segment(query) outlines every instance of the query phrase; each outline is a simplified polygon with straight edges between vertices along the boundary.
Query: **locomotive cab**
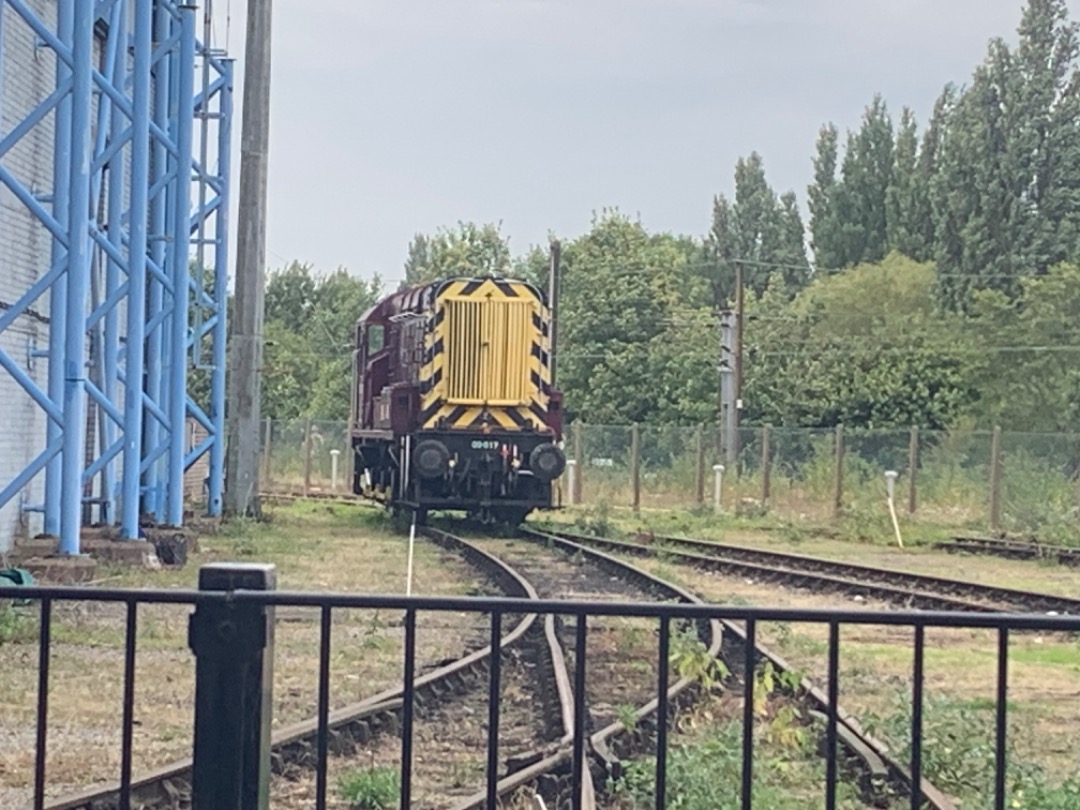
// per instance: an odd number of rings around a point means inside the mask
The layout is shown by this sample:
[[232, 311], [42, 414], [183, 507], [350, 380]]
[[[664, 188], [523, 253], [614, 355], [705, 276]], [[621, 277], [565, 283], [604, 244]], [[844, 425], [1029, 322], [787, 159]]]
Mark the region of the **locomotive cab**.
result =
[[354, 456], [353, 492], [424, 518], [431, 509], [464, 511], [486, 520], [519, 524], [531, 510], [553, 508], [553, 485], [563, 471], [561, 396], [550, 384], [550, 315], [543, 293], [527, 282], [496, 278], [446, 280], [398, 292], [371, 308], [358, 322], [354, 355], [352, 437]]

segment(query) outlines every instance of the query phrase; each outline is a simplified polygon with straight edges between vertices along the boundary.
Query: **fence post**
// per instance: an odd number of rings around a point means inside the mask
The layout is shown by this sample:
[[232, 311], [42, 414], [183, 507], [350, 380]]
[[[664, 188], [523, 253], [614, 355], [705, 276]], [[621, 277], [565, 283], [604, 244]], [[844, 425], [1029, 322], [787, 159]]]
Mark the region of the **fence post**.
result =
[[640, 425], [636, 422], [632, 424], [631, 439], [631, 473], [632, 495], [632, 507], [635, 513], [640, 511], [640, 457], [641, 453], [640, 440]]
[[272, 419], [268, 416], [265, 421], [263, 458], [264, 462], [264, 472], [263, 479], [267, 488], [270, 486], [272, 469], [271, 460], [272, 434]]
[[1002, 477], [1001, 452], [1001, 427], [995, 425], [992, 436], [990, 482], [990, 530], [995, 532], [999, 530], [1001, 522], [1001, 481]]
[[312, 421], [309, 417], [306, 422], [304, 446], [305, 450], [304, 478], [303, 493], [307, 497], [310, 493], [312, 469]]
[[762, 478], [762, 504], [767, 507], [771, 496], [771, 467], [770, 444], [771, 425], [765, 425], [761, 430], [761, 456]]
[[582, 493], [583, 489], [583, 473], [586, 465], [583, 456], [583, 440], [584, 424], [578, 419], [572, 426], [575, 464], [575, 473], [571, 480], [573, 504], [578, 505], [583, 503]]
[[[267, 810], [269, 803], [274, 633], [274, 608], [250, 602], [216, 601], [199, 604], [189, 621], [189, 645], [196, 657], [195, 716], [192, 791], [192, 810]], [[264, 564], [217, 563], [201, 566], [199, 573], [199, 591], [227, 592], [236, 590], [269, 591], [276, 590], [276, 567]]]
[[908, 510], [909, 514], [915, 514], [917, 507], [917, 479], [919, 444], [919, 428], [913, 425], [910, 430], [908, 469], [909, 479]]
[[834, 517], [841, 517], [843, 506], [843, 467], [845, 447], [844, 446], [844, 428], [843, 424], [837, 424], [835, 434], [835, 470], [834, 493]]
[[705, 473], [705, 441], [704, 436], [705, 428], [704, 424], [699, 424], [696, 433], [696, 463], [695, 496], [696, 503], [700, 506], [704, 503]]

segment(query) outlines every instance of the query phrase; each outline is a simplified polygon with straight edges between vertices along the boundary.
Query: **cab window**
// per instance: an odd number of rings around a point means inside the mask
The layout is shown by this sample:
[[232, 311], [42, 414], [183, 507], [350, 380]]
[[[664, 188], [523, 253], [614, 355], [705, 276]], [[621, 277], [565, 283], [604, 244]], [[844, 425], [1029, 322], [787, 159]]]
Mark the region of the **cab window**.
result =
[[385, 337], [384, 330], [384, 326], [380, 324], [373, 324], [368, 326], [367, 331], [367, 353], [369, 356], [383, 350]]

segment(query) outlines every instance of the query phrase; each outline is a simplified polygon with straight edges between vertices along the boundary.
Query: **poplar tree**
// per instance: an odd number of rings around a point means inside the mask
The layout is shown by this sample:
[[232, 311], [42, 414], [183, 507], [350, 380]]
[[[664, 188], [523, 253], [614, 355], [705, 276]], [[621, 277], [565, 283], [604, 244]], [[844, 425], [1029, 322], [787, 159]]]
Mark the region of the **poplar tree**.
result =
[[820, 131], [816, 146], [816, 154], [813, 160], [814, 172], [814, 182], [808, 189], [808, 205], [811, 217], [811, 243], [816, 269], [820, 271], [840, 269], [843, 265], [843, 253], [837, 207], [838, 184], [836, 174], [838, 159], [838, 130], [834, 124], [823, 126]]
[[841, 170], [841, 186], [837, 194], [837, 213], [839, 218], [842, 247], [840, 268], [863, 262], [877, 262], [884, 258], [888, 246], [886, 198], [892, 175], [894, 137], [892, 124], [885, 102], [877, 95], [864, 114], [862, 125], [857, 133], [849, 135]]
[[1044, 274], [1054, 265], [1080, 255], [1080, 39], [1077, 24], [1069, 21], [1065, 0], [1029, 0], [1019, 27], [1020, 42], [1014, 51], [1001, 39], [991, 40], [986, 59], [976, 70], [970, 87], [952, 103], [933, 189], [941, 299], [949, 308], [968, 309], [976, 289], [996, 289], [1015, 299], [1019, 294], [1021, 277]]
[[925, 261], [933, 253], [932, 232], [928, 236], [925, 224], [929, 217], [928, 178], [920, 161], [917, 123], [913, 112], [907, 106], [903, 110], [895, 142], [892, 178], [886, 194], [887, 247], [919, 261]]

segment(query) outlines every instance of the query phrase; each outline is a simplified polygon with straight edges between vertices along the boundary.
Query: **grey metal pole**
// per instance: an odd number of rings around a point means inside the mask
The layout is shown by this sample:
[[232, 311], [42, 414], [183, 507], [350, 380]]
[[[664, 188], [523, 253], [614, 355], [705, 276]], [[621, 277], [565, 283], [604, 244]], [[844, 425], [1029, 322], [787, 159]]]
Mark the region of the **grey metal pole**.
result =
[[556, 387], [558, 314], [561, 267], [561, 243], [557, 240], [553, 240], [550, 247], [549, 294], [549, 307], [550, 315], [549, 338], [550, 349], [549, 353], [550, 383], [552, 387]]
[[237, 515], [257, 515], [261, 512], [258, 496], [261, 375], [263, 347], [263, 303], [265, 268], [265, 247], [271, 58], [271, 0], [249, 0], [247, 16], [244, 93], [243, 98], [235, 306], [231, 327], [227, 493], [226, 503], [229, 511]]
[[725, 311], [720, 315], [721, 339], [721, 349], [719, 366], [720, 376], [720, 385], [721, 419], [723, 431], [724, 458], [728, 469], [734, 469], [737, 461], [737, 422], [735, 414], [736, 408], [736, 367], [734, 337], [735, 330], [734, 323], [735, 315], [729, 311]]

